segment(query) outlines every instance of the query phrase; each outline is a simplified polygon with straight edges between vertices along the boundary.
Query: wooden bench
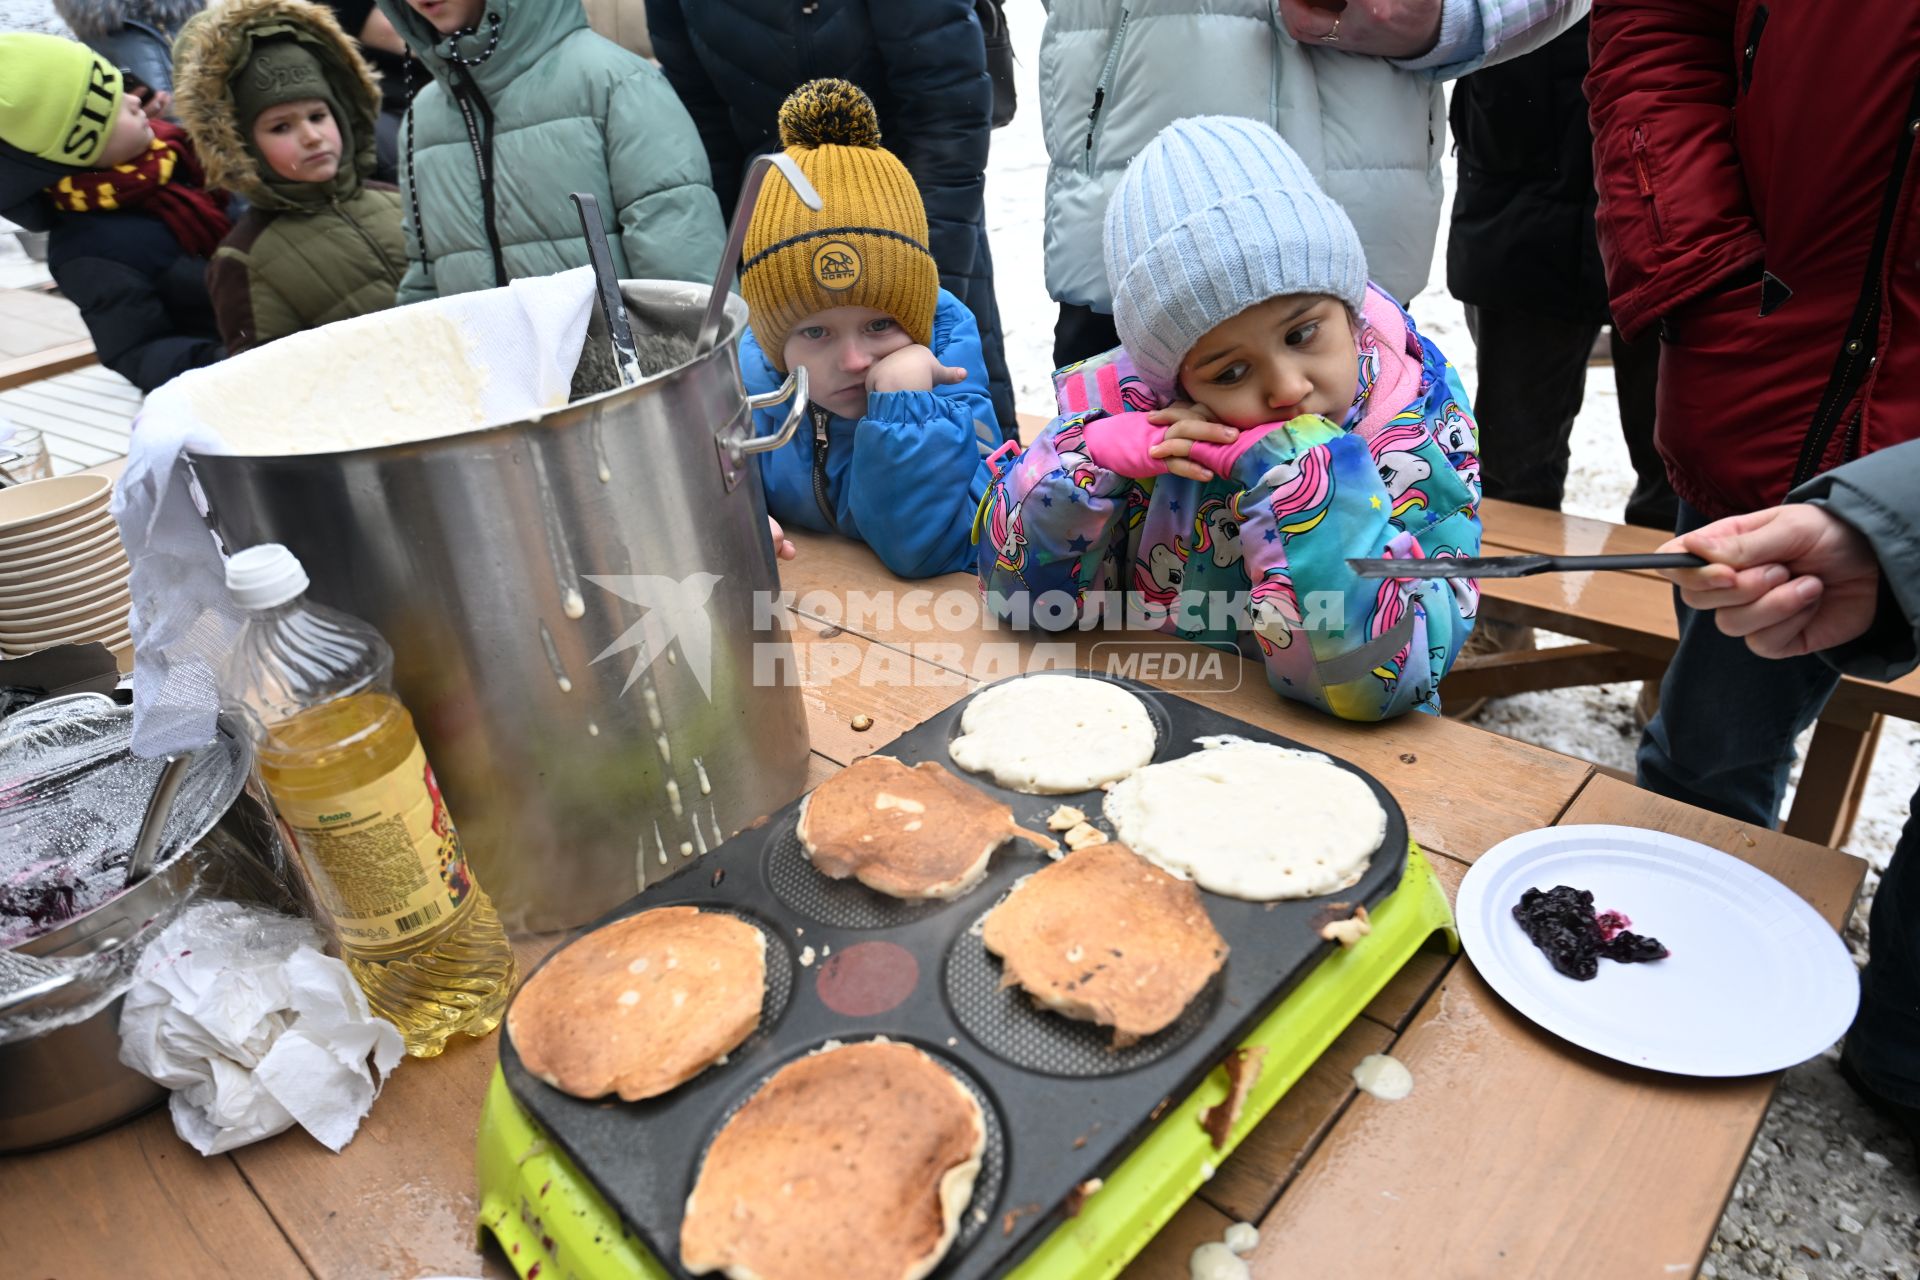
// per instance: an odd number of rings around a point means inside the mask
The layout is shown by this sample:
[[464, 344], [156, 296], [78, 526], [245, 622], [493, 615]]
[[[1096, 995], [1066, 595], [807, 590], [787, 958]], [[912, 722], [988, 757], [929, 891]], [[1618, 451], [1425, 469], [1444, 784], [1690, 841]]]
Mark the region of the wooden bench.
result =
[[[1528, 651], [1466, 660], [1443, 685], [1447, 697], [1491, 696], [1620, 680], [1659, 678], [1678, 643], [1671, 584], [1652, 572], [1589, 574], [1556, 574], [1481, 582], [1482, 616], [1552, 630], [1587, 642], [1571, 647]], [[1888, 684], [1845, 678], [1819, 719], [1784, 830], [1790, 834], [1834, 847], [1844, 843], [1856, 817], [1885, 715], [1920, 722], [1920, 672]], [[1653, 551], [1668, 539], [1663, 533], [1488, 499], [1482, 503], [1483, 554], [1597, 554]]]
[[94, 364], [97, 359], [94, 346], [73, 303], [36, 289], [0, 289], [0, 392]]

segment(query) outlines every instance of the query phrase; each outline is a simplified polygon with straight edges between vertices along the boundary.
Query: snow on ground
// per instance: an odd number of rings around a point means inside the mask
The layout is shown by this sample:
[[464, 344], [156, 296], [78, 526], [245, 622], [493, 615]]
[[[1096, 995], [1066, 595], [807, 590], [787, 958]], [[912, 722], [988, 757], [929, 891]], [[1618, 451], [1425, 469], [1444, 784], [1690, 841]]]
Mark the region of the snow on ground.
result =
[[[1920, 1257], [1920, 1186], [1911, 1149], [1840, 1082], [1830, 1054], [1787, 1072], [1701, 1274], [1741, 1280], [1751, 1277], [1827, 1280], [1893, 1276], [1913, 1280]], [[1056, 309], [1045, 290], [1042, 235], [1046, 156], [1040, 128], [1036, 62], [1043, 13], [1039, 0], [1011, 0], [1006, 6], [1018, 53], [1020, 108], [1013, 123], [995, 134], [987, 194], [997, 293], [1018, 404], [1023, 412], [1050, 414], [1052, 327]], [[1611, 767], [1631, 771], [1640, 730], [1633, 714], [1637, 683], [1523, 695], [1494, 703], [1476, 720], [1481, 727]], [[1618, 522], [1634, 478], [1620, 434], [1610, 368], [1595, 366], [1575, 428], [1565, 511]], [[1920, 781], [1920, 725], [1886, 722], [1867, 794], [1847, 851], [1884, 869]], [[1410, 307], [1417, 324], [1455, 362], [1470, 393], [1477, 382], [1475, 354], [1460, 305], [1444, 291], [1445, 216], [1432, 281]], [[1847, 936], [1857, 955], [1864, 958], [1866, 912], [1878, 874], [1871, 874]]]

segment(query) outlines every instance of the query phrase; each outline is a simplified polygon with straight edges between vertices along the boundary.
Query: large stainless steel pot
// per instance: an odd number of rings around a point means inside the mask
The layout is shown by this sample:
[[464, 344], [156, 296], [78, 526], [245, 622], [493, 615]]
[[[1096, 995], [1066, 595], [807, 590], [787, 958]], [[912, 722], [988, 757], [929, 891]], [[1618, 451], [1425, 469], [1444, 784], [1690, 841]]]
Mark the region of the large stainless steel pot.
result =
[[[759, 403], [793, 398], [785, 433], [755, 441], [735, 345], [748, 309], [730, 299], [719, 345], [703, 358], [532, 420], [430, 441], [359, 451], [275, 457], [191, 456], [215, 528], [229, 550], [274, 540], [293, 548], [311, 576], [313, 597], [373, 622], [395, 647], [397, 688], [414, 715], [478, 876], [511, 930], [542, 931], [582, 925], [803, 789], [808, 744], [800, 692], [791, 679], [786, 637], [764, 604], [778, 587], [754, 452], [783, 443], [805, 410], [804, 380]], [[621, 284], [643, 348], [688, 350], [710, 292], [703, 286], [651, 280]]]

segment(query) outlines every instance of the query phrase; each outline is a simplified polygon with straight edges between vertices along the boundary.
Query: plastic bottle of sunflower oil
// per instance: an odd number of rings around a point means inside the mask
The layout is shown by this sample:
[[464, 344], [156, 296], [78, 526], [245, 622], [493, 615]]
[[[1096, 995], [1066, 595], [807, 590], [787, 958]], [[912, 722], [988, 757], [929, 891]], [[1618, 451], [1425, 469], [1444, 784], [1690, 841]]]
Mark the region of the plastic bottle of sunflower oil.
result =
[[282, 545], [268, 544], [241, 550], [226, 563], [227, 586], [249, 617], [223, 672], [222, 694], [245, 709], [260, 771], [278, 812], [284, 834], [373, 1011], [398, 1026], [411, 1056], [436, 1057], [454, 1033], [482, 1036], [499, 1024], [516, 977], [515, 957], [492, 905], [467, 868], [462, 846], [408, 712], [391, 690], [393, 652], [377, 630], [355, 618], [306, 600], [309, 579], [296, 557]]

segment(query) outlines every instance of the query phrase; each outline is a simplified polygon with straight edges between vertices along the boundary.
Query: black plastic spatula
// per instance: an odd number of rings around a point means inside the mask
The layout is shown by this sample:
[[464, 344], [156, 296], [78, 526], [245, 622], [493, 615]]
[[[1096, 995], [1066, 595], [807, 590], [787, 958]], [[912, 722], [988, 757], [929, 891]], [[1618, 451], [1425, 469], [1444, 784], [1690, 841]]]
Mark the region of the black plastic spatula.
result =
[[598, 302], [608, 327], [616, 368], [622, 385], [632, 385], [642, 380], [643, 374], [630, 321], [612, 259], [604, 221], [596, 197], [590, 193], [574, 192], [570, 197], [577, 207], [592, 269], [595, 277]]
[[1687, 553], [1644, 553], [1582, 556], [1531, 554], [1490, 557], [1448, 557], [1389, 559], [1348, 558], [1347, 565], [1361, 578], [1379, 579], [1396, 578], [1515, 578], [1543, 573], [1612, 570], [1660, 570], [1703, 567], [1707, 561]]

